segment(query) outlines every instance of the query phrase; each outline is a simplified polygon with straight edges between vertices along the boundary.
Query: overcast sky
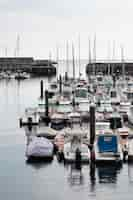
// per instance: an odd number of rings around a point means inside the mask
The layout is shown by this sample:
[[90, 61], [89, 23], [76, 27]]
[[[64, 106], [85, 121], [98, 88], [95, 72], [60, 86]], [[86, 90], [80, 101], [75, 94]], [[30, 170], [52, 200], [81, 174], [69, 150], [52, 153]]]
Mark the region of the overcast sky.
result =
[[18, 33], [20, 37], [20, 49], [19, 56], [33, 56], [37, 58], [47, 58], [51, 50], [52, 58], [56, 58], [56, 46], [59, 46], [59, 52], [60, 58], [65, 58], [66, 47], [66, 42], [68, 39], [70, 49], [69, 56], [71, 56], [71, 43], [73, 42], [75, 47], [76, 55], [78, 55], [78, 40], [79, 34], [81, 39], [81, 58], [88, 58], [88, 37], [90, 37], [92, 47], [95, 33], [96, 33], [97, 43], [97, 57], [105, 59], [110, 56], [111, 59], [113, 52], [113, 41], [115, 41], [115, 57], [120, 59], [120, 46], [123, 45], [125, 49], [125, 58], [133, 59], [133, 1], [131, 0], [22, 0], [24, 1], [16, 0], [0, 0], [0, 55], [5, 56], [5, 48], [7, 48], [7, 56], [13, 56]]

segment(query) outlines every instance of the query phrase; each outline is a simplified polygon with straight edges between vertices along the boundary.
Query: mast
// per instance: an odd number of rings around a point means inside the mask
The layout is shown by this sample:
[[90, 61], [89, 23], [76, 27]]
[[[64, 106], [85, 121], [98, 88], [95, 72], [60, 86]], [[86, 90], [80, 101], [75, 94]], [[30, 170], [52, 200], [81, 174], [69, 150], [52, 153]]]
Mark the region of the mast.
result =
[[75, 54], [74, 50], [74, 46], [72, 42], [72, 56], [73, 68], [73, 78], [75, 81], [75, 55], [73, 54]]
[[95, 76], [96, 74], [96, 33], [94, 37], [93, 51], [93, 65], [94, 71], [93, 72]]
[[68, 76], [69, 68], [69, 44], [67, 40], [66, 47], [66, 72]]
[[16, 57], [19, 57], [20, 51], [20, 36], [18, 35], [17, 34], [16, 45], [14, 52], [14, 56]]
[[114, 73], [115, 63], [115, 41], [113, 41], [113, 57], [112, 61], [113, 59], [112, 72], [112, 77]]
[[58, 80], [59, 67], [59, 48], [60, 47], [56, 46], [56, 57], [57, 67], [56, 71], [57, 69], [57, 78]]
[[80, 78], [81, 73], [80, 70], [81, 65], [80, 58], [80, 34], [78, 40], [78, 45], [79, 49], [78, 47], [79, 51], [79, 80]]
[[88, 58], [89, 63], [91, 63], [91, 42], [89, 37], [88, 43], [89, 47], [89, 51]]
[[110, 74], [110, 41], [108, 41], [108, 53], [107, 57], [108, 67], [107, 65], [108, 69], [107, 71], [108, 73], [108, 77]]
[[121, 55], [122, 69], [122, 73], [123, 79], [124, 81], [125, 73], [125, 68], [124, 55], [124, 49], [122, 45], [121, 48]]

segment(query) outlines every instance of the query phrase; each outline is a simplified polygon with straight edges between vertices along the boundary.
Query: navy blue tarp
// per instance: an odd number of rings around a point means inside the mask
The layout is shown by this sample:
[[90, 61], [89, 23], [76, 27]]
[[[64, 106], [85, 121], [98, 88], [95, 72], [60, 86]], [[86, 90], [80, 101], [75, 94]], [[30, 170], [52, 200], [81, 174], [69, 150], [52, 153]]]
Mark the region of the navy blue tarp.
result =
[[105, 152], [111, 152], [116, 153], [117, 151], [117, 136], [115, 135], [109, 136], [111, 135], [108, 136], [102, 135], [98, 137], [98, 144], [99, 152], [102, 152], [100, 153]]

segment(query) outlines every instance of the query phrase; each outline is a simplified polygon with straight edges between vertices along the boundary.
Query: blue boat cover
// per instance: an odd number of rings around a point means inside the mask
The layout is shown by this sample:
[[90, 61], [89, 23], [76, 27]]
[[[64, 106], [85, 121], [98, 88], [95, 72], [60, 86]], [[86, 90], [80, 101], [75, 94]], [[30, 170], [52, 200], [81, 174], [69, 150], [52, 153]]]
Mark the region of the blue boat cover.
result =
[[117, 153], [117, 136], [115, 135], [110, 135], [112, 136], [108, 135], [110, 136], [100, 135], [98, 138], [98, 146], [99, 152], [103, 153], [104, 152], [110, 152]]

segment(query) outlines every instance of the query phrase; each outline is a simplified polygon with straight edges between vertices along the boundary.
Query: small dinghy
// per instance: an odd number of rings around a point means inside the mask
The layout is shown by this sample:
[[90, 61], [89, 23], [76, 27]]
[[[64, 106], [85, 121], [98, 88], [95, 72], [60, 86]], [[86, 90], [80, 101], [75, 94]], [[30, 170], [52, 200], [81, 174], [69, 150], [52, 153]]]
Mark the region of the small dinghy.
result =
[[26, 156], [29, 161], [36, 160], [40, 160], [51, 159], [51, 160], [53, 159], [53, 155], [54, 147], [52, 143], [46, 138], [40, 137], [34, 137], [27, 147], [26, 152]]

